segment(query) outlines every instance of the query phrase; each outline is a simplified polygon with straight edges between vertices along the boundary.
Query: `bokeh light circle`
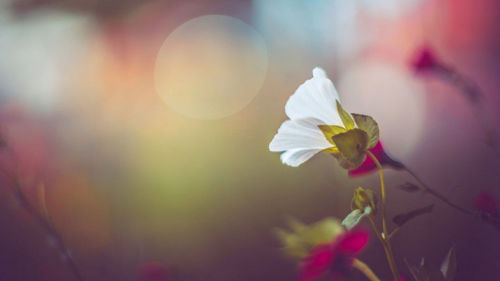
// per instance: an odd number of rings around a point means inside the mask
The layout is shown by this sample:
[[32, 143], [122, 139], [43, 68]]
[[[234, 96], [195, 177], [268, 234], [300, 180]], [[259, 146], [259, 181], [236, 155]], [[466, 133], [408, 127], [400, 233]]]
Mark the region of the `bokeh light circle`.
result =
[[262, 36], [252, 27], [240, 20], [233, 17], [221, 15], [206, 15], [189, 20], [175, 29], [164, 42], [156, 58], [155, 75], [155, 82], [156, 90], [166, 104], [174, 110], [186, 116], [197, 119], [219, 119], [237, 113], [249, 103], [258, 93], [262, 86], [266, 75], [268, 64], [267, 46]]
[[387, 150], [399, 158], [411, 153], [419, 142], [425, 123], [425, 91], [421, 83], [405, 68], [381, 62], [368, 60], [356, 64], [340, 77], [337, 85], [344, 107], [350, 112], [373, 116], [379, 124], [382, 140]]

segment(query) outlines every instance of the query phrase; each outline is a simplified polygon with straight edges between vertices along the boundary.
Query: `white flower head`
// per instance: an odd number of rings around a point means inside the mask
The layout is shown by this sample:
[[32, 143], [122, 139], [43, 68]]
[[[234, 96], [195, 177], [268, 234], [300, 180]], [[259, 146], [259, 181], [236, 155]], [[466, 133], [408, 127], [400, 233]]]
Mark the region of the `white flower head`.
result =
[[313, 77], [301, 85], [289, 99], [285, 107], [285, 111], [290, 120], [285, 121], [281, 126], [271, 142], [269, 146], [270, 151], [277, 152], [283, 151], [281, 158], [282, 162], [286, 164], [294, 167], [298, 166], [309, 159], [320, 151], [333, 147], [333, 144], [328, 141], [323, 133], [318, 127], [318, 125], [326, 124], [333, 125], [341, 125], [342, 123], [336, 108], [336, 100], [340, 100], [337, 92], [332, 82], [328, 79], [324, 70], [318, 67], [313, 70]]
[[[283, 123], [269, 145], [270, 152], [282, 152], [281, 159], [283, 163], [295, 167], [303, 163], [319, 152], [324, 151], [331, 153], [339, 159], [342, 166], [351, 169], [361, 164], [365, 157], [366, 149], [373, 147], [378, 142], [378, 128], [372, 118], [368, 116], [355, 114], [351, 115], [342, 109], [339, 96], [332, 82], [327, 76], [323, 69], [316, 67], [313, 71], [313, 77], [302, 84], [289, 99], [286, 104], [285, 111], [289, 119]], [[355, 120], [358, 128], [355, 128]]]

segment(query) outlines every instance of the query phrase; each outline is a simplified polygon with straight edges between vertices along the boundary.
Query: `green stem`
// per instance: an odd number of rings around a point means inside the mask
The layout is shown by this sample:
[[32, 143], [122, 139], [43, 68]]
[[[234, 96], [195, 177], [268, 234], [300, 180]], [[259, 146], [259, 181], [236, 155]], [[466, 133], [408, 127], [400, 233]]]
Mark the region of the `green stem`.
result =
[[382, 226], [383, 230], [382, 235], [379, 231], [372, 216], [369, 216], [372, 226], [383, 246], [388, 262], [390, 268], [395, 281], [401, 281], [400, 277], [394, 258], [391, 245], [390, 245], [388, 229], [387, 230], [386, 209], [386, 193], [384, 175], [382, 167], [380, 163], [376, 157], [369, 151], [367, 151], [368, 156], [371, 158], [377, 167], [379, 172], [381, 192], [382, 210]]
[[391, 271], [395, 279], [393, 280], [401, 281], [399, 277], [400, 276], [396, 265], [393, 256], [392, 249], [390, 246], [389, 241], [382, 236], [375, 222], [374, 217], [370, 214], [368, 218], [377, 237], [381, 243], [384, 249], [385, 254]]
[[376, 276], [376, 275], [367, 264], [357, 259], [354, 259], [353, 264], [352, 266], [357, 269], [365, 275], [369, 280], [374, 281], [381, 281], [381, 279]]
[[401, 229], [400, 227], [396, 227], [389, 235], [387, 239], [387, 240], [391, 240], [394, 235]]

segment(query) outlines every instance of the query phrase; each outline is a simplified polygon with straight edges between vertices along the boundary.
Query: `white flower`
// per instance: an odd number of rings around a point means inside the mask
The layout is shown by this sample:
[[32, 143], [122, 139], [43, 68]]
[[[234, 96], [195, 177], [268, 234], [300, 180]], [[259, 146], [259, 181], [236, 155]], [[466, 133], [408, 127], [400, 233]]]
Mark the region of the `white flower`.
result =
[[302, 84], [288, 100], [285, 107], [285, 111], [290, 120], [285, 121], [281, 126], [271, 142], [269, 146], [270, 151], [277, 152], [282, 152], [281, 157], [282, 162], [288, 165], [295, 167], [303, 163], [319, 152], [336, 146], [324, 136], [326, 135], [318, 128], [318, 125], [329, 125], [344, 126], [337, 109], [336, 102], [340, 101], [339, 96], [332, 82], [326, 75], [324, 70], [318, 67], [313, 70], [313, 77]]

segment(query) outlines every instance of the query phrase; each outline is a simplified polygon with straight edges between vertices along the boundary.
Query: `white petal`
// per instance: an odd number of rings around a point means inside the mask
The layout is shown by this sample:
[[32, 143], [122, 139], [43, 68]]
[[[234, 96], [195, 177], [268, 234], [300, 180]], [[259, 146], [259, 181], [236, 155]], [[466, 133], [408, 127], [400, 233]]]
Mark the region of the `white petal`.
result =
[[281, 159], [283, 163], [293, 167], [296, 167], [308, 160], [313, 156], [322, 150], [320, 149], [291, 149], [281, 154]]
[[319, 67], [315, 67], [312, 72], [313, 73], [313, 77], [324, 78], [328, 78], [325, 71], [321, 68]]
[[340, 100], [337, 92], [331, 80], [328, 79], [325, 72], [320, 68], [315, 68], [313, 71], [313, 77], [301, 85], [289, 99], [285, 107], [286, 114], [292, 120], [312, 117], [320, 120], [329, 125], [343, 125], [336, 109], [336, 100]]
[[317, 125], [324, 124], [324, 123], [317, 119], [311, 118], [306, 119], [288, 120], [283, 123], [269, 145], [270, 151], [283, 151], [293, 149], [317, 149], [322, 150], [333, 146], [326, 138]]

